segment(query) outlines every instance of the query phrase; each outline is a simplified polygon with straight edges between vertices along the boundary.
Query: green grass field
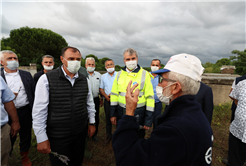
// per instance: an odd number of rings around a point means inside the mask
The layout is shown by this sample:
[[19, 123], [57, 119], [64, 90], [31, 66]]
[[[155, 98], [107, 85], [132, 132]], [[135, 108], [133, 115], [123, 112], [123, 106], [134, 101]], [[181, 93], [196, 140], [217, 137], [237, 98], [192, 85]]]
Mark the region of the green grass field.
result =
[[[222, 159], [227, 156], [228, 147], [228, 143], [229, 129], [231, 113], [230, 109], [231, 103], [226, 103], [214, 107], [213, 118], [211, 126], [213, 130], [214, 136], [214, 144], [212, 154], [212, 166], [219, 166], [223, 165]], [[104, 142], [106, 137], [105, 120], [105, 116], [103, 106], [100, 110], [100, 120], [98, 136], [98, 143], [91, 140], [88, 141], [88, 149], [93, 155], [92, 159], [84, 159], [83, 166], [112, 166], [116, 165], [115, 162], [114, 153], [111, 144], [105, 145]], [[35, 135], [33, 134], [31, 147], [29, 156], [34, 166], [50, 166], [49, 156], [37, 152], [36, 147], [37, 145]], [[21, 166], [21, 161], [18, 144], [19, 144], [19, 138], [17, 138], [10, 160], [10, 166]], [[146, 132], [146, 138], [150, 137], [152, 129]], [[112, 130], [115, 131], [115, 125]]]

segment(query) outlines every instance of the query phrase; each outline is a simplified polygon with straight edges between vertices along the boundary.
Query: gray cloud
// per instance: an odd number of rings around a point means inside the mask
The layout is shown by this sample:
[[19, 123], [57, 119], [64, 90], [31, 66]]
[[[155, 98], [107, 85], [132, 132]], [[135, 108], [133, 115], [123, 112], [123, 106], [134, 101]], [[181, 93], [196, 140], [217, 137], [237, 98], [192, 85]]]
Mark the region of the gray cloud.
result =
[[150, 66], [150, 61], [154, 58], [159, 58], [164, 65], [172, 55], [184, 52], [198, 56], [204, 64], [207, 61], [214, 63], [221, 58], [232, 56], [231, 51], [235, 49], [241, 50], [245, 50], [245, 2], [203, 2], [107, 2], [20, 2], [16, 3], [2, 2], [2, 36], [8, 37], [10, 30], [19, 28], [25, 26], [40, 28], [49, 29], [61, 35], [67, 40], [68, 44], [79, 48], [83, 55], [94, 54], [100, 58], [107, 57], [112, 58], [116, 64], [123, 66], [122, 54], [125, 48], [131, 47], [137, 50], [139, 54], [139, 63], [143, 66]]

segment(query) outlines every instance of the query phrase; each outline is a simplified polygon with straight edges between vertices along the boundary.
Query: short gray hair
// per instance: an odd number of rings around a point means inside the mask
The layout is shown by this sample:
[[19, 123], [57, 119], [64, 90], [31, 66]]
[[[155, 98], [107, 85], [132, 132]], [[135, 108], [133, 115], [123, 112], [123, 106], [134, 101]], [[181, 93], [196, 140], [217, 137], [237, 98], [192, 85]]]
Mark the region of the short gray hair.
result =
[[136, 54], [136, 57], [138, 57], [138, 55], [137, 51], [131, 48], [126, 49], [123, 53], [123, 60], [125, 58], [124, 55], [124, 54], [128, 52], [130, 56], [133, 56], [131, 55]]
[[9, 50], [4, 50], [0, 51], [0, 60], [2, 60], [3, 62], [4, 58], [4, 53], [11, 54], [15, 54], [17, 57], [18, 59], [18, 57], [13, 51]]
[[88, 57], [87, 59], [86, 57], [86, 62], [87, 64], [87, 60], [93, 60], [95, 63], [95, 59], [92, 57]]
[[44, 58], [52, 58], [54, 63], [54, 57], [50, 55], [45, 55], [43, 56], [42, 57], [42, 62]]
[[171, 71], [167, 73], [168, 78], [174, 80], [175, 80], [180, 83], [182, 91], [182, 95], [196, 95], [198, 92], [200, 88], [200, 83], [199, 81], [195, 81], [195, 80], [187, 76], [174, 72]]

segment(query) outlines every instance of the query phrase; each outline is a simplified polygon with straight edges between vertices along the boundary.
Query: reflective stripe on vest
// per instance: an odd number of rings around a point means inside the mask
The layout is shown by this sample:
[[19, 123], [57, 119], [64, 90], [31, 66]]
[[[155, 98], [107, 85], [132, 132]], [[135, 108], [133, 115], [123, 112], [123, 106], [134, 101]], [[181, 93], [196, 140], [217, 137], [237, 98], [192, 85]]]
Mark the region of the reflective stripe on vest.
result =
[[115, 95], [117, 96], [119, 95], [113, 92], [111, 92], [111, 95]]
[[[126, 94], [126, 92], [119, 92], [119, 95], [124, 97]], [[139, 92], [139, 97], [142, 97], [144, 94], [144, 92]], [[116, 93], [115, 95], [117, 95]], [[154, 97], [153, 98], [154, 100]]]
[[118, 102], [110, 102], [110, 105], [113, 106], [117, 106], [118, 104]]
[[[141, 103], [137, 104], [137, 108], [138, 108], [142, 107], [146, 105], [145, 101], [144, 103]], [[123, 107], [121, 108], [126, 108], [126, 104], [120, 103], [119, 102], [119, 106]], [[153, 107], [149, 107], [151, 108]], [[112, 104], [111, 103], [111, 105], [112, 105]], [[153, 109], [151, 109], [151, 110], [152, 110]]]
[[119, 71], [117, 77], [117, 82], [118, 82], [120, 75], [122, 71]]

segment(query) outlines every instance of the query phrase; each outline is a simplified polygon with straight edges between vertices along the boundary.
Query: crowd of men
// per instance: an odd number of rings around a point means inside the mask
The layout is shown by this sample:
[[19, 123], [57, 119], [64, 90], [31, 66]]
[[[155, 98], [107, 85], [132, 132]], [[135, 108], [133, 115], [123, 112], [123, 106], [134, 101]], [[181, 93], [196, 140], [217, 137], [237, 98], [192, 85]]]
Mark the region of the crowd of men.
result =
[[[50, 152], [55, 152], [67, 156], [70, 160], [68, 165], [81, 166], [83, 162], [83, 156], [91, 158], [91, 154], [87, 149], [87, 143], [88, 137], [97, 142], [98, 129], [100, 124], [99, 111], [100, 107], [104, 107], [106, 121], [105, 144], [109, 144], [111, 140], [115, 155], [117, 165], [198, 165], [211, 165], [213, 137], [211, 125], [213, 110], [213, 95], [210, 87], [201, 82], [201, 76], [204, 70], [199, 59], [195, 56], [184, 53], [172, 56], [163, 69], [161, 69], [161, 60], [153, 59], [150, 64], [151, 72], [144, 70], [138, 63], [139, 56], [136, 50], [129, 48], [123, 52], [124, 68], [117, 73], [113, 59], [105, 60], [106, 73], [102, 75], [95, 70], [96, 66], [95, 58], [89, 57], [85, 59], [85, 68], [81, 66], [82, 55], [77, 48], [68, 46], [62, 49], [60, 59], [63, 64], [54, 70], [54, 57], [50, 55], [43, 55], [42, 60], [43, 69], [35, 74], [33, 79], [30, 73], [19, 69], [18, 57], [14, 52], [7, 50], [0, 52], [1, 64], [1, 110], [1, 165], [8, 165], [8, 160], [18, 132], [20, 137], [20, 153], [23, 166], [31, 166], [32, 164], [28, 156], [31, 142], [31, 132], [33, 127], [37, 142], [37, 149], [40, 153], [49, 154], [51, 165], [65, 165], [65, 163]], [[239, 132], [236, 124], [243, 122], [241, 116], [245, 112], [240, 106], [240, 116], [236, 114], [235, 119], [230, 128], [229, 152], [227, 165], [235, 165], [235, 163], [245, 163], [245, 135]], [[239, 96], [246, 84], [240, 78], [235, 84], [230, 96], [236, 104], [244, 104], [245, 98]], [[150, 129], [153, 124], [153, 131], [150, 138], [145, 139], [145, 131]], [[112, 134], [112, 124], [117, 126], [116, 133]], [[166, 107], [162, 115], [163, 103]], [[241, 129], [246, 127], [241, 123]], [[239, 152], [236, 147], [242, 147]]]

